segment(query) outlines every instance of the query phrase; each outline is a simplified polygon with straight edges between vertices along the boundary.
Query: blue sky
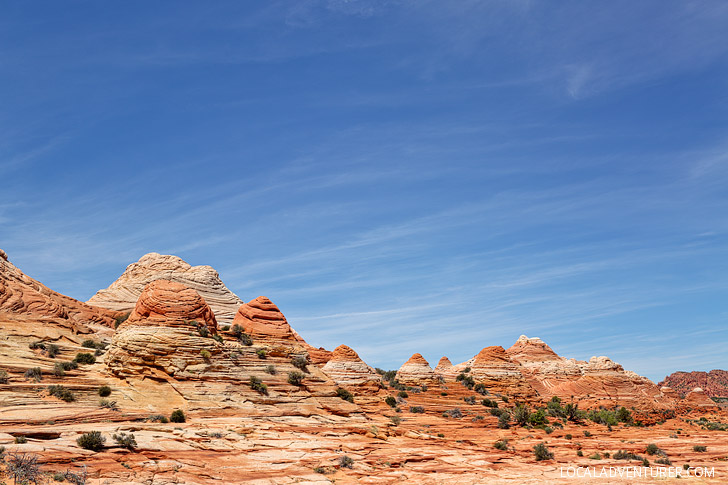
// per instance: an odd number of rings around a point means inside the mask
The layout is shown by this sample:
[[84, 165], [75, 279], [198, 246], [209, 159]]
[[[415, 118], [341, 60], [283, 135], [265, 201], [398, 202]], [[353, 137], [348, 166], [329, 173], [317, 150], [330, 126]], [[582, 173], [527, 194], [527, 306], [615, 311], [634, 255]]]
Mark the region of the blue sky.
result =
[[372, 365], [393, 369], [419, 351], [434, 365], [442, 354], [461, 362], [488, 345], [510, 346], [520, 334], [541, 337], [561, 355], [582, 359], [603, 354], [656, 381], [676, 370], [728, 369], [728, 3], [720, 1], [476, 1], [301, 1], [291, 2], [10, 2], [0, 9], [0, 245], [19, 268], [57, 290], [83, 300], [110, 283], [131, 263], [149, 251], [177, 254], [192, 264], [211, 264], [242, 299], [268, 295], [310, 343], [331, 348], [346, 342]]

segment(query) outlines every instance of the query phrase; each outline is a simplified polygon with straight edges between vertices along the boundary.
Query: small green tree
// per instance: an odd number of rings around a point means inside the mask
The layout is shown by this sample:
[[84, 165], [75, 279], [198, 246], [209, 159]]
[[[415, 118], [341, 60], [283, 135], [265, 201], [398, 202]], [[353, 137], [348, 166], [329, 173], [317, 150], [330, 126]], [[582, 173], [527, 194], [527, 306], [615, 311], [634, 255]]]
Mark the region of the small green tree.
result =
[[184, 413], [182, 410], [178, 409], [171, 413], [169, 420], [173, 423], [182, 423], [186, 422], [186, 418]]
[[77, 439], [77, 444], [82, 448], [97, 452], [103, 449], [106, 438], [102, 436], [100, 431], [92, 431], [87, 433], [83, 433], [82, 436]]

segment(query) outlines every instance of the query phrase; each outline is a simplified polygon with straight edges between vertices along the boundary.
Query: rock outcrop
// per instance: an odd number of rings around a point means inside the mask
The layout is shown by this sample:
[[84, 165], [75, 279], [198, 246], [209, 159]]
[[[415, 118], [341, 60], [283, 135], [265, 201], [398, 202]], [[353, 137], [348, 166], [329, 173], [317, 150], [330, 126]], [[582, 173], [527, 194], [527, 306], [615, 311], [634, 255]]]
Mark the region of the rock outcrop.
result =
[[701, 388], [697, 387], [691, 391], [686, 394], [685, 399], [683, 404], [688, 407], [709, 408], [718, 408], [717, 404], [709, 397], [706, 395], [705, 391]]
[[699, 371], [687, 372], [679, 371], [669, 375], [661, 382], [658, 385], [670, 387], [680, 394], [685, 394], [697, 387], [703, 389], [706, 395], [710, 397], [728, 397], [728, 371], [715, 369], [709, 372]]
[[439, 361], [434, 371], [438, 375], [444, 375], [447, 371], [453, 367], [452, 362], [444, 355]]
[[428, 385], [432, 384], [438, 381], [434, 371], [421, 354], [416, 353], [411, 356], [409, 360], [400, 367], [396, 374], [396, 379], [401, 383], [405, 385], [415, 386]]
[[222, 324], [230, 324], [239, 306], [243, 303], [241, 299], [227, 288], [220, 278], [216, 270], [209, 266], [192, 266], [177, 256], [154, 253], [145, 254], [138, 262], [130, 264], [121, 276], [107, 288], [97, 292], [87, 303], [100, 307], [121, 312], [128, 312], [132, 310], [143, 290], [150, 282], [161, 279], [181, 283], [194, 290], [202, 296], [214, 313], [218, 322]]
[[56, 292], [26, 275], [9, 261], [6, 253], [2, 251], [0, 258], [0, 312], [5, 312], [17, 315], [26, 315], [30, 317], [59, 319], [68, 321], [80, 332], [89, 332], [83, 325], [96, 324], [112, 327], [116, 313], [102, 308], [97, 308]]
[[[194, 290], [176, 282], [158, 280], [147, 285], [130, 317], [117, 329], [105, 358], [110, 374], [127, 381], [135, 400], [145, 402], [150, 399], [146, 381], [156, 382], [158, 386], [169, 388], [176, 400], [167, 404], [163, 401], [148, 402], [154, 408], [174, 406], [189, 409], [208, 409], [245, 408], [245, 413], [276, 415], [350, 414], [359, 408], [336, 396], [336, 384], [315, 365], [301, 365], [308, 357], [307, 351], [295, 338], [283, 315], [269, 299], [261, 298], [241, 307], [240, 317], [251, 324], [244, 327], [252, 338], [252, 342], [239, 340], [230, 331], [215, 335], [217, 328], [215, 316], [202, 297]], [[291, 384], [290, 373], [300, 373], [300, 384]], [[166, 395], [159, 390], [151, 395]], [[259, 406], [273, 406], [266, 410]]]
[[323, 371], [339, 385], [346, 388], [366, 386], [375, 389], [380, 387], [381, 378], [375, 371], [375, 370], [366, 364], [353, 349], [345, 345], [341, 345], [334, 350], [330, 359], [323, 367]]

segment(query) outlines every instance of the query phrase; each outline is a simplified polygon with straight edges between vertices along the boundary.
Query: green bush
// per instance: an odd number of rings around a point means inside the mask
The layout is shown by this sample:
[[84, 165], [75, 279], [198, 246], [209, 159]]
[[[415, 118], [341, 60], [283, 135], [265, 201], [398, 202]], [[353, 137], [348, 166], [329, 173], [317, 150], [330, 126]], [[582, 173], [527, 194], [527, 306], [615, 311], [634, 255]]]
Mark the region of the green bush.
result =
[[94, 355], [89, 353], [78, 353], [74, 359], [75, 362], [79, 364], [94, 364], [96, 363], [96, 359]]
[[78, 363], [75, 361], [69, 361], [65, 362], [62, 362], [61, 364], [64, 370], [64, 371], [75, 370], [73, 369], [78, 369]]
[[293, 366], [297, 368], [305, 371], [307, 369], [308, 361], [307, 357], [302, 355], [297, 355], [292, 358], [291, 362]]
[[119, 434], [114, 434], [112, 437], [117, 444], [118, 445], [129, 450], [134, 450], [138, 446], [133, 433], [127, 434], [123, 432]]
[[168, 423], [169, 421], [167, 417], [159, 414], [153, 414], [155, 415], [150, 415], [146, 420], [146, 421], [153, 422]]
[[623, 460], [640, 460], [643, 459], [639, 456], [631, 452], [626, 452], [622, 450], [618, 450], [620, 451], [615, 452], [613, 456], [614, 459]]
[[399, 416], [391, 416], [390, 419], [392, 423], [396, 426], [398, 426], [401, 422], [401, 417]]
[[420, 414], [424, 413], [424, 408], [421, 406], [410, 406], [410, 408], [409, 409], [411, 413], [418, 413]]
[[83, 433], [82, 436], [77, 439], [77, 444], [82, 448], [97, 452], [103, 449], [106, 438], [101, 435], [101, 432], [97, 431], [92, 431], [87, 433]]
[[340, 467], [343, 468], [353, 468], [353, 459], [352, 459], [346, 455], [345, 455], [340, 458], [339, 463]]
[[268, 365], [265, 370], [266, 370], [267, 373], [271, 375], [276, 375], [277, 372], [274, 366], [272, 365]]
[[502, 429], [506, 429], [510, 428], [510, 415], [508, 412], [504, 412], [499, 416], [498, 423], [498, 428]]
[[170, 416], [169, 421], [173, 423], [182, 423], [186, 422], [186, 418], [184, 413], [182, 410], [178, 409], [174, 411], [173, 411]]
[[293, 371], [288, 373], [288, 380], [287, 378], [288, 383], [296, 386], [300, 386], [305, 376], [303, 373], [297, 371]]
[[205, 361], [209, 361], [210, 357], [211, 359], [211, 354], [207, 349], [203, 349], [201, 350], [200, 351], [200, 355]]
[[259, 359], [266, 359], [267, 355], [265, 349], [259, 349], [255, 351]]
[[55, 377], [61, 378], [65, 376], [65, 371], [63, 363], [55, 363], [53, 373]]
[[[99, 407], [109, 409], [113, 411], [118, 411], [119, 409], [116, 401], [111, 401], [103, 398], [99, 400]], [[168, 422], [166, 418], [164, 418], [164, 422]]]
[[583, 452], [581, 450], [577, 450], [577, 456], [582, 457], [583, 457]]
[[549, 422], [543, 409], [539, 409], [529, 415], [528, 422], [533, 426], [542, 426], [548, 424]]
[[52, 385], [48, 387], [48, 391], [50, 395], [58, 398], [66, 402], [71, 402], [75, 401], [75, 397], [71, 391], [65, 387], [61, 385]]
[[483, 399], [481, 402], [483, 406], [484, 406], [492, 408], [498, 408], [498, 404], [497, 401], [489, 399]]
[[469, 389], [473, 389], [475, 385], [475, 383], [474, 379], [470, 376], [465, 374], [466, 373], [462, 373], [457, 376], [456, 380], [461, 382], [465, 387]]
[[693, 446], [693, 451], [696, 452], [705, 452], [707, 451], [707, 447], [702, 445], [697, 445]]
[[25, 378], [30, 380], [34, 380], [38, 382], [42, 380], [42, 372], [40, 368], [39, 367], [35, 367], [33, 368], [27, 369], [24, 375]]
[[668, 465], [668, 466], [672, 465], [671, 461], [668, 457], [664, 456], [666, 457], [662, 457], [655, 460], [655, 463], [664, 465]]
[[594, 455], [589, 456], [590, 459], [597, 460], [601, 460], [602, 458], [602, 456], [598, 453], [592, 454]]
[[463, 414], [460, 408], [455, 408], [451, 409], [444, 412], [443, 415], [444, 417], [448, 417], [452, 418], [459, 419], [463, 417]]
[[632, 421], [632, 417], [630, 411], [628, 410], [623, 406], [617, 411], [616, 416], [617, 420], [620, 422], [628, 423]]
[[213, 335], [213, 339], [222, 344], [224, 341], [223, 337], [220, 335]]
[[242, 326], [235, 324], [231, 327], [230, 332], [234, 337], [238, 339], [238, 341], [244, 345], [248, 346], [252, 346], [253, 344], [252, 338], [248, 334], [244, 332]]
[[99, 388], [98, 391], [99, 396], [103, 397], [107, 397], [111, 394], [112, 390], [108, 385], [104, 385]]
[[514, 408], [513, 413], [513, 418], [516, 425], [521, 426], [526, 426], [529, 422], [531, 414], [529, 408], [523, 404], [519, 404]]
[[660, 450], [656, 444], [652, 443], [646, 447], [646, 453], [649, 455], [653, 455], [657, 454]]
[[573, 438], [572, 434], [566, 434], [565, 437], [567, 440], [571, 440]]
[[399, 391], [397, 395], [398, 397], [403, 398], [408, 398], [409, 395], [408, 394], [406, 391]]
[[488, 395], [489, 393], [484, 384], [483, 383], [479, 383], [474, 385], [473, 390], [478, 393], [482, 395]]
[[14, 439], [14, 443], [17, 444], [26, 444], [27, 442], [27, 438], [24, 436], [16, 436]]
[[55, 344], [49, 344], [46, 349], [48, 357], [50, 358], [54, 358], [59, 354], [60, 350], [59, 346]]
[[0, 384], [7, 384], [9, 381], [9, 376], [6, 370], [0, 370]]
[[500, 440], [495, 442], [494, 447], [499, 450], [504, 451], [508, 450], [508, 441], [509, 440], [505, 439], [504, 440]]
[[347, 390], [340, 387], [336, 389], [337, 396], [344, 400], [348, 401], [353, 403], [354, 401], [353, 395]]
[[544, 443], [538, 443], [533, 449], [535, 457], [537, 461], [549, 460], [554, 458], [553, 453], [549, 452], [548, 448], [546, 447]]
[[385, 403], [388, 405], [393, 408], [396, 407], [397, 403], [396, 399], [395, 398], [391, 396], [387, 396], [385, 399]]
[[268, 394], [267, 385], [263, 383], [262, 382], [260, 378], [251, 375], [250, 380], [250, 388], [262, 394], [266, 395]]

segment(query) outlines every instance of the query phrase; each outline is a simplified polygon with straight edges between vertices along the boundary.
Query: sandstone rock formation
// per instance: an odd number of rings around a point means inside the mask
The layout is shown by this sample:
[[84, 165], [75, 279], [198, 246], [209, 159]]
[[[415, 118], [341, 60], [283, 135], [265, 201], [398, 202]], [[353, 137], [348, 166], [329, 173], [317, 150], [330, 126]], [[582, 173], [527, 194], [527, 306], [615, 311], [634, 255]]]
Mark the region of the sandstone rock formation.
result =
[[339, 385], [347, 388], [364, 386], [368, 386], [377, 389], [380, 387], [381, 377], [369, 366], [364, 362], [354, 350], [345, 345], [341, 345], [334, 350], [330, 359], [323, 367], [323, 371]]
[[[245, 409], [248, 414], [284, 415], [343, 414], [357, 412], [358, 408], [336, 396], [336, 384], [316, 366], [295, 364], [296, 359], [307, 359], [307, 351], [295, 338], [283, 315], [270, 300], [261, 297], [246, 305], [242, 305], [236, 318], [253, 339], [252, 345], [238, 340], [229, 332], [216, 337], [216, 320], [210, 308], [199, 294], [179, 283], [159, 280], [147, 285], [130, 317], [119, 328], [113, 338], [105, 360], [111, 374], [124, 380], [132, 389], [128, 392], [138, 401], [149, 400], [146, 380], [154, 381], [159, 388], [154, 394], [159, 395], [165, 386], [175, 399], [168, 403], [156, 401], [148, 403], [155, 408], [174, 406], [189, 409]], [[302, 375], [300, 384], [290, 384], [289, 373], [298, 373]], [[266, 386], [257, 389], [252, 388], [251, 378]], [[267, 411], [259, 406], [273, 406]]]
[[22, 314], [38, 318], [49, 318], [66, 320], [73, 324], [77, 331], [88, 332], [83, 325], [90, 324], [98, 324], [108, 326], [113, 326], [115, 312], [91, 306], [56, 292], [50, 289], [41, 283], [27, 276], [9, 261], [6, 253], [2, 251], [0, 258], [0, 312], [5, 312], [17, 315]]
[[293, 329], [292, 329], [295, 339], [305, 348], [309, 355], [309, 361], [313, 364], [320, 366], [322, 366], [328, 362], [331, 359], [333, 352], [326, 349], [322, 347], [316, 348], [309, 344]]
[[691, 391], [686, 394], [685, 398], [684, 405], [691, 407], [714, 408], [718, 407], [716, 403], [706, 395], [705, 391], [701, 388], [697, 387]]
[[218, 273], [210, 266], [192, 266], [177, 256], [154, 253], [145, 254], [138, 262], [130, 264], [121, 276], [107, 288], [97, 292], [87, 303], [97, 306], [121, 312], [128, 312], [132, 310], [146, 285], [155, 280], [162, 279], [181, 283], [197, 291], [212, 309], [215, 314], [217, 321], [221, 324], [230, 324], [239, 306], [243, 303], [241, 299], [227, 288], [220, 278]]
[[434, 370], [437, 375], [444, 375], [447, 371], [453, 367], [452, 362], [444, 355], [439, 361], [435, 369]]
[[421, 354], [416, 353], [411, 356], [409, 360], [400, 367], [396, 374], [396, 378], [401, 384], [414, 386], [429, 385], [438, 381], [436, 374]]
[[672, 387], [677, 393], [684, 394], [699, 386], [705, 393], [709, 397], [728, 397], [728, 371], [715, 369], [708, 372], [699, 371], [687, 372], [679, 371], [669, 375], [661, 382], [657, 385]]
[[537, 393], [524, 377], [521, 372], [522, 366], [512, 361], [502, 346], [491, 346], [483, 349], [473, 358], [466, 362], [453, 367], [450, 371], [451, 376], [453, 371], [462, 372], [469, 367], [471, 369], [469, 373], [477, 383], [482, 383], [492, 393], [498, 393], [523, 399], [535, 397]]

